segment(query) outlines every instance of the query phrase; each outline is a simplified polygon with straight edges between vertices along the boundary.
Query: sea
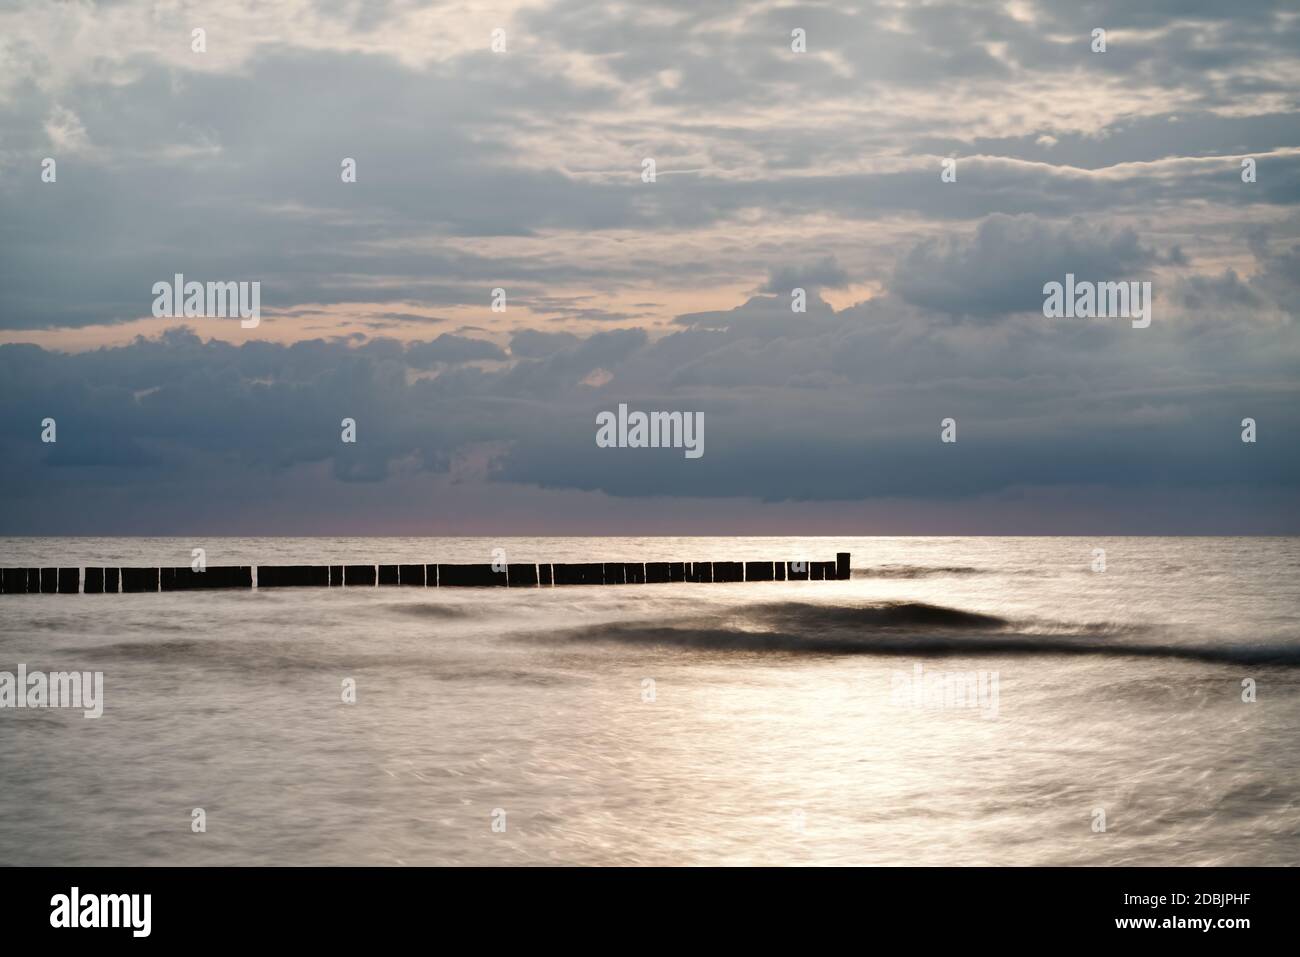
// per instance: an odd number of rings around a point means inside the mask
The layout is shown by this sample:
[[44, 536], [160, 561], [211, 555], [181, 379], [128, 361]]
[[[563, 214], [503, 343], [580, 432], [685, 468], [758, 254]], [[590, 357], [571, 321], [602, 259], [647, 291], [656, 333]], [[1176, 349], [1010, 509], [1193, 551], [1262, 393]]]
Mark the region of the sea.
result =
[[850, 580], [516, 588], [308, 588], [97, 595], [0, 595], [0, 670], [102, 672], [102, 716], [88, 719], [80, 709], [0, 708], [0, 865], [1296, 865], [1300, 855], [1300, 538], [770, 538], [319, 538], [0, 538], [0, 566], [187, 566], [198, 547], [209, 565], [613, 561], [829, 560], [851, 552]]

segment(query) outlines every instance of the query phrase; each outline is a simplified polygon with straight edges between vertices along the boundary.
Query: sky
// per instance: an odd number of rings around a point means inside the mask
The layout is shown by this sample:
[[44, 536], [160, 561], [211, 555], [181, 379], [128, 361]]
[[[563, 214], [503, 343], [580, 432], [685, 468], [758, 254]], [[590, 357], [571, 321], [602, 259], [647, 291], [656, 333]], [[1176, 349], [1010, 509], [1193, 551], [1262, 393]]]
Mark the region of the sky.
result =
[[[1260, 0], [1049, 0], [827, 3], [569, 0], [501, 4], [386, 2], [0, 2], [0, 535], [1300, 534], [1300, 214], [1300, 6]], [[703, 415], [705, 450], [597, 447], [596, 415], [622, 405]], [[1043, 285], [1070, 274], [1084, 282], [1151, 282], [1153, 320], [1045, 318]], [[187, 280], [260, 282], [261, 320], [154, 317], [154, 285], [182, 273]]]

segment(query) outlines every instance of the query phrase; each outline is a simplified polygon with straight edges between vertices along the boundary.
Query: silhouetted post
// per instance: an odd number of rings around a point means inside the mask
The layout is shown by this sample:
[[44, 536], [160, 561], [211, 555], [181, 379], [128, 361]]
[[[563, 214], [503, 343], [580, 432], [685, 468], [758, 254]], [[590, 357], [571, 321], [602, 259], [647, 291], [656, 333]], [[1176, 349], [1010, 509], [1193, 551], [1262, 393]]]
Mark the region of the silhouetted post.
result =
[[345, 565], [344, 570], [344, 586], [374, 587], [375, 583], [375, 565]]
[[259, 589], [277, 587], [329, 587], [329, 566], [317, 566], [302, 565], [298, 566], [257, 566], [257, 585]]
[[24, 568], [6, 568], [0, 571], [0, 591], [6, 594], [25, 594], [27, 591], [28, 569]]
[[744, 565], [740, 562], [727, 561], [729, 562], [712, 562], [713, 582], [718, 583], [744, 582]]
[[537, 565], [533, 564], [516, 564], [512, 563], [507, 566], [508, 586], [513, 588], [518, 587], [537, 587], [538, 583]]
[[127, 593], [155, 592], [159, 591], [159, 568], [121, 568], [122, 592]]
[[164, 568], [160, 570], [160, 587], [162, 591], [203, 590], [252, 587], [252, 566], [208, 566], [205, 571], [197, 572], [187, 567]]
[[464, 565], [438, 564], [439, 587], [488, 587], [499, 586], [503, 587], [507, 585], [507, 575], [505, 571], [494, 571], [492, 564], [470, 564]]

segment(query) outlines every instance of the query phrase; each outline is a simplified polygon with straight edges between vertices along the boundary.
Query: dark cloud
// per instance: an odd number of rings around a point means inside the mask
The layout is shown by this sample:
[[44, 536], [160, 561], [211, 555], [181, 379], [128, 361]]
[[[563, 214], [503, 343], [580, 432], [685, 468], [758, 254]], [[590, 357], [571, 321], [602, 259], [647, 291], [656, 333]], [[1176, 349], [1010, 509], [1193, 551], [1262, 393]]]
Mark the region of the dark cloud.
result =
[[1057, 226], [1029, 216], [1013, 217], [997, 214], [980, 223], [973, 236], [925, 241], [915, 246], [899, 260], [890, 288], [904, 300], [920, 307], [959, 316], [991, 317], [1042, 309], [1044, 283], [1062, 280], [1070, 272], [1080, 281], [1134, 280], [1148, 276], [1150, 267], [1158, 263], [1181, 260], [1183, 254], [1175, 249], [1166, 255], [1142, 244], [1134, 230], [1111, 231], [1076, 220]]
[[1231, 268], [1217, 276], [1190, 276], [1180, 280], [1176, 292], [1178, 300], [1188, 308], [1198, 310], [1222, 306], [1233, 307], [1256, 307], [1261, 299]]
[[830, 315], [834, 310], [817, 294], [815, 286], [805, 290], [804, 303], [807, 312], [799, 313], [794, 311], [797, 286], [784, 286], [775, 296], [753, 296], [743, 304], [727, 311], [714, 311], [684, 314], [674, 320], [676, 324], [701, 329], [728, 330], [733, 329], [742, 330], [747, 337], [773, 336], [779, 337], [791, 334], [798, 327], [804, 327]]
[[549, 356], [563, 349], [570, 348], [579, 342], [578, 337], [570, 333], [550, 332], [528, 329], [524, 329], [513, 333], [510, 343], [510, 354], [520, 358], [541, 358]]
[[812, 290], [843, 287], [849, 285], [852, 281], [845, 269], [833, 257], [829, 255], [819, 260], [802, 265], [782, 265], [771, 270], [767, 281], [759, 291], [789, 295], [791, 290], [797, 287]]
[[458, 363], [479, 360], [497, 360], [506, 358], [505, 352], [493, 342], [450, 334], [443, 334], [433, 341], [408, 343], [403, 354], [406, 362], [414, 368], [426, 369], [441, 363]]
[[[446, 475], [454, 462], [490, 448], [488, 478], [506, 486], [597, 492], [619, 497], [747, 497], [765, 501], [825, 501], [883, 497], [947, 500], [1008, 493], [1020, 486], [1200, 490], [1249, 484], [1268, 491], [1269, 502], [1290, 496], [1292, 515], [1277, 514], [1277, 530], [1296, 529], [1300, 496], [1300, 451], [1282, 439], [1247, 448], [1238, 440], [1239, 419], [1250, 414], [1274, 438], [1293, 433], [1298, 423], [1293, 386], [1300, 359], [1285, 347], [1289, 330], [1275, 326], [1251, 330], [1217, 317], [1164, 331], [1010, 320], [1002, 338], [982, 342], [958, 326], [898, 302], [880, 301], [819, 317], [785, 316], [786, 335], [736, 322], [721, 331], [688, 328], [651, 342], [641, 330], [616, 330], [562, 343], [545, 339], [544, 357], [515, 359], [493, 371], [458, 364], [430, 378], [411, 378], [412, 351], [392, 341], [222, 344], [183, 330], [118, 348], [68, 355], [20, 345], [0, 347], [0, 400], [8, 411], [0, 430], [3, 486], [14, 491], [0, 505], [0, 527], [12, 528], [47, 496], [85, 487], [88, 510], [97, 487], [171, 480], [173, 504], [193, 484], [196, 515], [217, 506], [203, 476], [218, 468], [228, 480], [227, 509], [266, 475], [320, 465], [334, 483], [390, 482], [408, 474]], [[601, 450], [593, 444], [595, 413], [624, 402], [636, 408], [704, 412], [706, 455], [687, 461], [670, 450]], [[939, 443], [939, 422], [950, 415], [958, 421], [958, 445]], [[40, 421], [56, 417], [60, 439], [54, 447], [39, 443]], [[339, 441], [343, 417], [357, 421], [358, 443]], [[309, 496], [281, 505], [288, 515], [312, 506]]]

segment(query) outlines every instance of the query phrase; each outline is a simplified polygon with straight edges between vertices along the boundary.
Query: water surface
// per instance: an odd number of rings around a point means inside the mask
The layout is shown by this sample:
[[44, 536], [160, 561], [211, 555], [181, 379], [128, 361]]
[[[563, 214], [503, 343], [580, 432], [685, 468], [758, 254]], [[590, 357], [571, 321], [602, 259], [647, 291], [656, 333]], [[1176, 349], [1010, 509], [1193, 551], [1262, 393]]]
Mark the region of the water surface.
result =
[[[324, 589], [96, 596], [0, 596], [0, 668], [104, 671], [106, 708], [99, 721], [68, 711], [0, 710], [0, 863], [23, 864], [1300, 864], [1300, 540], [1292, 538], [486, 539], [45, 539], [0, 539], [0, 565], [184, 565], [201, 545], [210, 564], [486, 561], [501, 547], [512, 561], [822, 559], [853, 552], [851, 581], [519, 589]], [[997, 706], [936, 707], [898, 693], [918, 666], [924, 674], [997, 676]], [[205, 809], [207, 833], [191, 832], [193, 808]], [[1254, 681], [1258, 701], [1242, 702], [1243, 679]], [[340, 700], [347, 678], [356, 683], [357, 703]], [[1106, 571], [1092, 571], [1095, 548], [1105, 548]]]

